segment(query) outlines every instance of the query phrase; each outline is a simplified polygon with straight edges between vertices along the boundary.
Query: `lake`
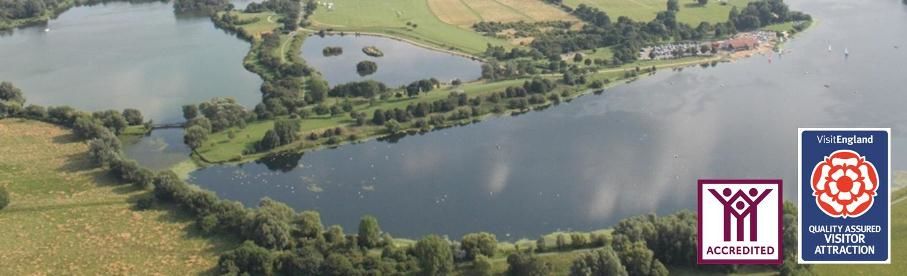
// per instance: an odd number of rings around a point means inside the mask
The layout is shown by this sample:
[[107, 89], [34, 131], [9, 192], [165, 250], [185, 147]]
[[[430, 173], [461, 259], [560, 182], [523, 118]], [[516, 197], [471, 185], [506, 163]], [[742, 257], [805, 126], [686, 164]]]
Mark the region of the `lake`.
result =
[[[796, 191], [797, 127], [892, 127], [893, 170], [907, 170], [903, 157], [907, 152], [907, 113], [901, 68], [907, 61], [907, 6], [897, 1], [796, 1], [789, 1], [793, 10], [803, 10], [818, 19], [818, 24], [784, 46], [786, 53], [780, 57], [757, 56], [707, 69], [695, 67], [676, 72], [664, 70], [651, 77], [607, 90], [602, 96], [589, 95], [552, 108], [515, 117], [497, 118], [476, 124], [406, 137], [395, 142], [375, 141], [236, 166], [213, 166], [192, 173], [192, 182], [253, 207], [262, 196], [286, 202], [298, 210], [317, 209], [326, 224], [338, 224], [354, 230], [362, 214], [376, 215], [383, 229], [397, 236], [416, 238], [429, 233], [446, 234], [456, 238], [467, 232], [488, 231], [497, 234], [499, 239], [535, 238], [540, 234], [560, 230], [589, 230], [609, 227], [624, 217], [649, 213], [667, 214], [694, 207], [697, 178], [783, 178], [786, 191]], [[334, 70], [355, 74], [354, 68], [340, 62]], [[306, 42], [319, 57], [325, 43], [312, 47], [315, 38]], [[360, 53], [360, 47], [344, 47], [344, 55]], [[787, 192], [785, 199], [796, 199], [796, 193]], [[850, 58], [844, 58], [843, 49], [849, 49]], [[324, 39], [356, 39], [349, 36]]]
[[[435, 78], [443, 82], [449, 82], [455, 79], [459, 79], [465, 82], [477, 79], [481, 76], [481, 62], [460, 56], [431, 50], [393, 39], [373, 36], [346, 34], [348, 35], [311, 36], [307, 37], [302, 46], [301, 55], [307, 63], [321, 73], [331, 86], [344, 83], [370, 79], [382, 82], [392, 87], [397, 87], [422, 79]], [[379, 69], [373, 74], [361, 77], [356, 70], [356, 64], [364, 60], [374, 61]], [[384, 55], [380, 57], [367, 56], [361, 49], [368, 46], [376, 46]], [[343, 51], [342, 55], [332, 56], [323, 56], [324, 47], [341, 47]]]
[[10, 35], [0, 36], [0, 79], [12, 82], [24, 91], [30, 103], [45, 105], [68, 105], [84, 110], [136, 108], [142, 111], [146, 118], [160, 122], [181, 120], [181, 105], [202, 102], [214, 97], [232, 97], [245, 106], [252, 107], [262, 99], [258, 88], [262, 82], [259, 77], [243, 68], [242, 61], [251, 45], [217, 29], [207, 17], [175, 16], [170, 3], [154, 2], [137, 4], [112, 2], [104, 4], [71, 8], [44, 26], [29, 27], [16, 30]]

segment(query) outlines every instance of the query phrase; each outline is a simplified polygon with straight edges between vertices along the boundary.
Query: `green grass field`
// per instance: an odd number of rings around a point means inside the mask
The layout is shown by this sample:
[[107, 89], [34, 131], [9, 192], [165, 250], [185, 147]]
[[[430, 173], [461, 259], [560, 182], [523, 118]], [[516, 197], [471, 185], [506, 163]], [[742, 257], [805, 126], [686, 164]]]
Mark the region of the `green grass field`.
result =
[[[431, 45], [444, 49], [455, 50], [475, 55], [483, 53], [489, 43], [496, 45], [506, 45], [505, 41], [481, 35], [468, 29], [461, 28], [442, 22], [429, 8], [426, 0], [386, 0], [382, 1], [362, 0], [335, 0], [334, 9], [330, 10], [323, 6], [319, 7], [312, 16], [315, 29], [332, 28], [337, 31], [360, 32], [374, 32], [404, 38]], [[406, 26], [408, 22], [417, 25], [417, 27]]]
[[[616, 20], [620, 16], [626, 16], [638, 21], [649, 21], [655, 18], [657, 13], [666, 10], [666, 0], [564, 0], [565, 5], [575, 8], [580, 4], [584, 4], [588, 6], [596, 7], [604, 11], [611, 17], [612, 21]], [[677, 14], [678, 21], [692, 25], [694, 27], [703, 21], [714, 23], [727, 21], [728, 15], [733, 6], [738, 6], [738, 9], [742, 9], [751, 0], [728, 0], [726, 5], [722, 5], [718, 0], [711, 0], [705, 6], [701, 6], [694, 0], [679, 0], [680, 10]]]
[[0, 225], [4, 226], [0, 234], [0, 275], [182, 275], [207, 273], [215, 266], [218, 253], [233, 246], [232, 242], [194, 235], [192, 220], [175, 210], [161, 209], [134, 212], [132, 201], [146, 194], [130, 185], [120, 185], [102, 170], [89, 165], [86, 143], [76, 140], [69, 130], [44, 123], [14, 119], [0, 119], [0, 186], [5, 186], [11, 194], [11, 204], [0, 212]]

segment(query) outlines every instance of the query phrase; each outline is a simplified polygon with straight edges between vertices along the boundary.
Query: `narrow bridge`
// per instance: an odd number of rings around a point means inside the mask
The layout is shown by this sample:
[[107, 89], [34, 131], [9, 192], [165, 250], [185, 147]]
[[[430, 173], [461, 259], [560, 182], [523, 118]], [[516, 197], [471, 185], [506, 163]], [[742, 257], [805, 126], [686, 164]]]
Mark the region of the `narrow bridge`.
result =
[[164, 129], [183, 128], [185, 127], [185, 122], [179, 122], [177, 123], [172, 123], [152, 124], [151, 126], [151, 130]]

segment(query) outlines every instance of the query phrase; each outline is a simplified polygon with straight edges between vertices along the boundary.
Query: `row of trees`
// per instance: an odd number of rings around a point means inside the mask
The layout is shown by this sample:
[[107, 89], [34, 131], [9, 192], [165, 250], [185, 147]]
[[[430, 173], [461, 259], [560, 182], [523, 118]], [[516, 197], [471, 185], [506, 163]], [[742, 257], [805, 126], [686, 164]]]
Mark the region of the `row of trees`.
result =
[[67, 3], [63, 0], [5, 0], [0, 2], [0, 21], [7, 20], [22, 19], [38, 17], [42, 16], [62, 7]]
[[[789, 11], [786, 5], [780, 0], [763, 0], [751, 2], [739, 13], [735, 6], [729, 14], [729, 20], [723, 23], [713, 24], [702, 22], [696, 27], [678, 21], [676, 17], [679, 6], [677, 0], [667, 1], [667, 9], [657, 14], [655, 18], [648, 22], [638, 22], [622, 16], [615, 21], [604, 11], [582, 4], [572, 11], [573, 15], [588, 23], [579, 31], [566, 30], [541, 33], [535, 38], [530, 46], [551, 60], [558, 60], [560, 54], [604, 47], [611, 47], [614, 53], [612, 63], [617, 65], [636, 61], [641, 46], [668, 41], [700, 40], [711, 37], [721, 37], [740, 31], [752, 30], [771, 24], [793, 21], [811, 20], [810, 16], [799, 12]], [[499, 60], [501, 55], [495, 55]]]
[[180, 13], [191, 12], [200, 12], [214, 15], [213, 14], [218, 11], [224, 10], [228, 10], [228, 7], [233, 8], [230, 4], [229, 0], [175, 0], [173, 6], [175, 11]]

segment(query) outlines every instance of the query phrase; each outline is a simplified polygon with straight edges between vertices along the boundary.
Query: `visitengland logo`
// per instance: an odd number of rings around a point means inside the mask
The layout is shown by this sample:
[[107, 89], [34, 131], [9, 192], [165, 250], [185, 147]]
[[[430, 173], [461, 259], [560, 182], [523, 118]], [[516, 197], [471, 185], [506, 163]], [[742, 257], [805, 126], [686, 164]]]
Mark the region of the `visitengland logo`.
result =
[[890, 185], [891, 145], [890, 128], [799, 128], [798, 133], [798, 263], [811, 264], [890, 264], [891, 238]]
[[782, 180], [698, 180], [698, 264], [780, 264], [782, 260], [781, 236], [782, 188]]
[[851, 150], [838, 150], [827, 156], [814, 167], [812, 175], [812, 188], [818, 207], [827, 215], [833, 217], [859, 217], [871, 208], [878, 188], [878, 176], [874, 165], [858, 153]]

